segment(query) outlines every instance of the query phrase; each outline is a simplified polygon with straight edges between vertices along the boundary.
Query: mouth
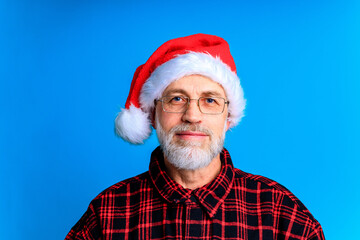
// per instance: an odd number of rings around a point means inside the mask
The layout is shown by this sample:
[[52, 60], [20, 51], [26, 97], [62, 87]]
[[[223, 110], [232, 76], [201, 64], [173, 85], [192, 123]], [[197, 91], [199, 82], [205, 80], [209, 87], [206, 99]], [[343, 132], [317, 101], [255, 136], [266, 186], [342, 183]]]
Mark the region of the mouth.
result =
[[209, 136], [208, 135], [202, 132], [194, 131], [184, 131], [176, 133], [176, 136], [180, 138], [180, 139], [187, 140], [202, 140]]

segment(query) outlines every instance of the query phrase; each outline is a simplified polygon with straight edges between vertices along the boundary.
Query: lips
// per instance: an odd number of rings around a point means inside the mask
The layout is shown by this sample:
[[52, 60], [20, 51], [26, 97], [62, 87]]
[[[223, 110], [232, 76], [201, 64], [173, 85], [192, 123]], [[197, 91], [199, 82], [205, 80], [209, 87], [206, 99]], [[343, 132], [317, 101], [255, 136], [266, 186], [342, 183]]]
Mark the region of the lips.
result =
[[180, 132], [176, 133], [176, 134], [179, 138], [186, 139], [203, 139], [208, 136], [208, 135], [202, 132], [194, 131], [184, 131]]
[[177, 135], [184, 135], [199, 136], [206, 136], [208, 135], [202, 132], [188, 131], [184, 131], [182, 132], [177, 133]]

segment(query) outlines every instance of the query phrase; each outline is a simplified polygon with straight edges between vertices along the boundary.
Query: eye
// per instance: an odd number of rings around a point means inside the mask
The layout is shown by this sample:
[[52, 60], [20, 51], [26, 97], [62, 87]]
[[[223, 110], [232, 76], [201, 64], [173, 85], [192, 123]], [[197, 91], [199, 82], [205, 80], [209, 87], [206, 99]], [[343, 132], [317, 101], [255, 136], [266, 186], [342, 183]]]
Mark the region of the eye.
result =
[[207, 98], [205, 99], [206, 103], [211, 104], [217, 103], [216, 100], [217, 99], [211, 98]]
[[182, 104], [186, 103], [186, 99], [184, 97], [180, 96], [170, 96], [166, 98], [167, 100], [166, 102], [170, 104]]
[[173, 97], [172, 97], [171, 101], [178, 102], [182, 101], [183, 99], [179, 96], [175, 96]]

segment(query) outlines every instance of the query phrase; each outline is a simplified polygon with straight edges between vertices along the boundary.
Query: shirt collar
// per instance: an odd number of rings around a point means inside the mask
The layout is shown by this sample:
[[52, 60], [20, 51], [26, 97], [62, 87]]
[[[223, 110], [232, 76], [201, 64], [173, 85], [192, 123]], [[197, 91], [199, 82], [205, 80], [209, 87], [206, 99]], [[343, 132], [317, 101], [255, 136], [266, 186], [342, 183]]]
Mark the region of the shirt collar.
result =
[[153, 151], [151, 158], [149, 170], [150, 177], [155, 187], [159, 193], [167, 202], [175, 204], [187, 202], [193, 195], [198, 202], [206, 211], [211, 218], [215, 215], [219, 207], [223, 203], [230, 191], [233, 183], [234, 173], [233, 165], [228, 151], [224, 147], [220, 155], [221, 162], [222, 164], [220, 173], [214, 180], [200, 188], [193, 190], [184, 188], [173, 180], [170, 177], [167, 173], [164, 162], [163, 153], [160, 146]]

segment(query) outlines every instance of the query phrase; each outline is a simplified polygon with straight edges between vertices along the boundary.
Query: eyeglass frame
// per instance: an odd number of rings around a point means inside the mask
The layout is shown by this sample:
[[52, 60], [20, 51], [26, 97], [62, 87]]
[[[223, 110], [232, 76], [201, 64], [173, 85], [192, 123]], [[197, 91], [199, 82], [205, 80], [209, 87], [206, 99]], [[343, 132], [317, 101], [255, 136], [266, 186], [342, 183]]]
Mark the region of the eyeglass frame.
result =
[[[229, 105], [230, 101], [227, 101], [225, 98], [221, 97], [212, 97], [215, 98], [219, 98], [224, 100], [224, 103], [222, 111], [219, 113], [204, 113], [201, 108], [199, 103], [200, 99], [212, 98], [210, 97], [199, 97], [198, 99], [194, 99], [184, 96], [186, 97], [181, 97], [184, 98], [187, 100], [187, 104], [185, 110], [182, 112], [170, 112], [165, 110], [163, 102], [164, 104], [163, 98], [172, 97], [170, 96], [164, 96], [159, 99], [155, 99], [154, 102], [155, 106], [158, 101], [162, 103], [162, 109], [164, 112], [171, 113], [184, 113], [188, 110], [190, 103], [191, 100], [197, 100], [197, 105], [199, 109], [202, 114], [213, 115], [219, 115], [223, 113], [225, 109], [225, 105]], [[174, 95], [173, 97], [175, 97]]]

